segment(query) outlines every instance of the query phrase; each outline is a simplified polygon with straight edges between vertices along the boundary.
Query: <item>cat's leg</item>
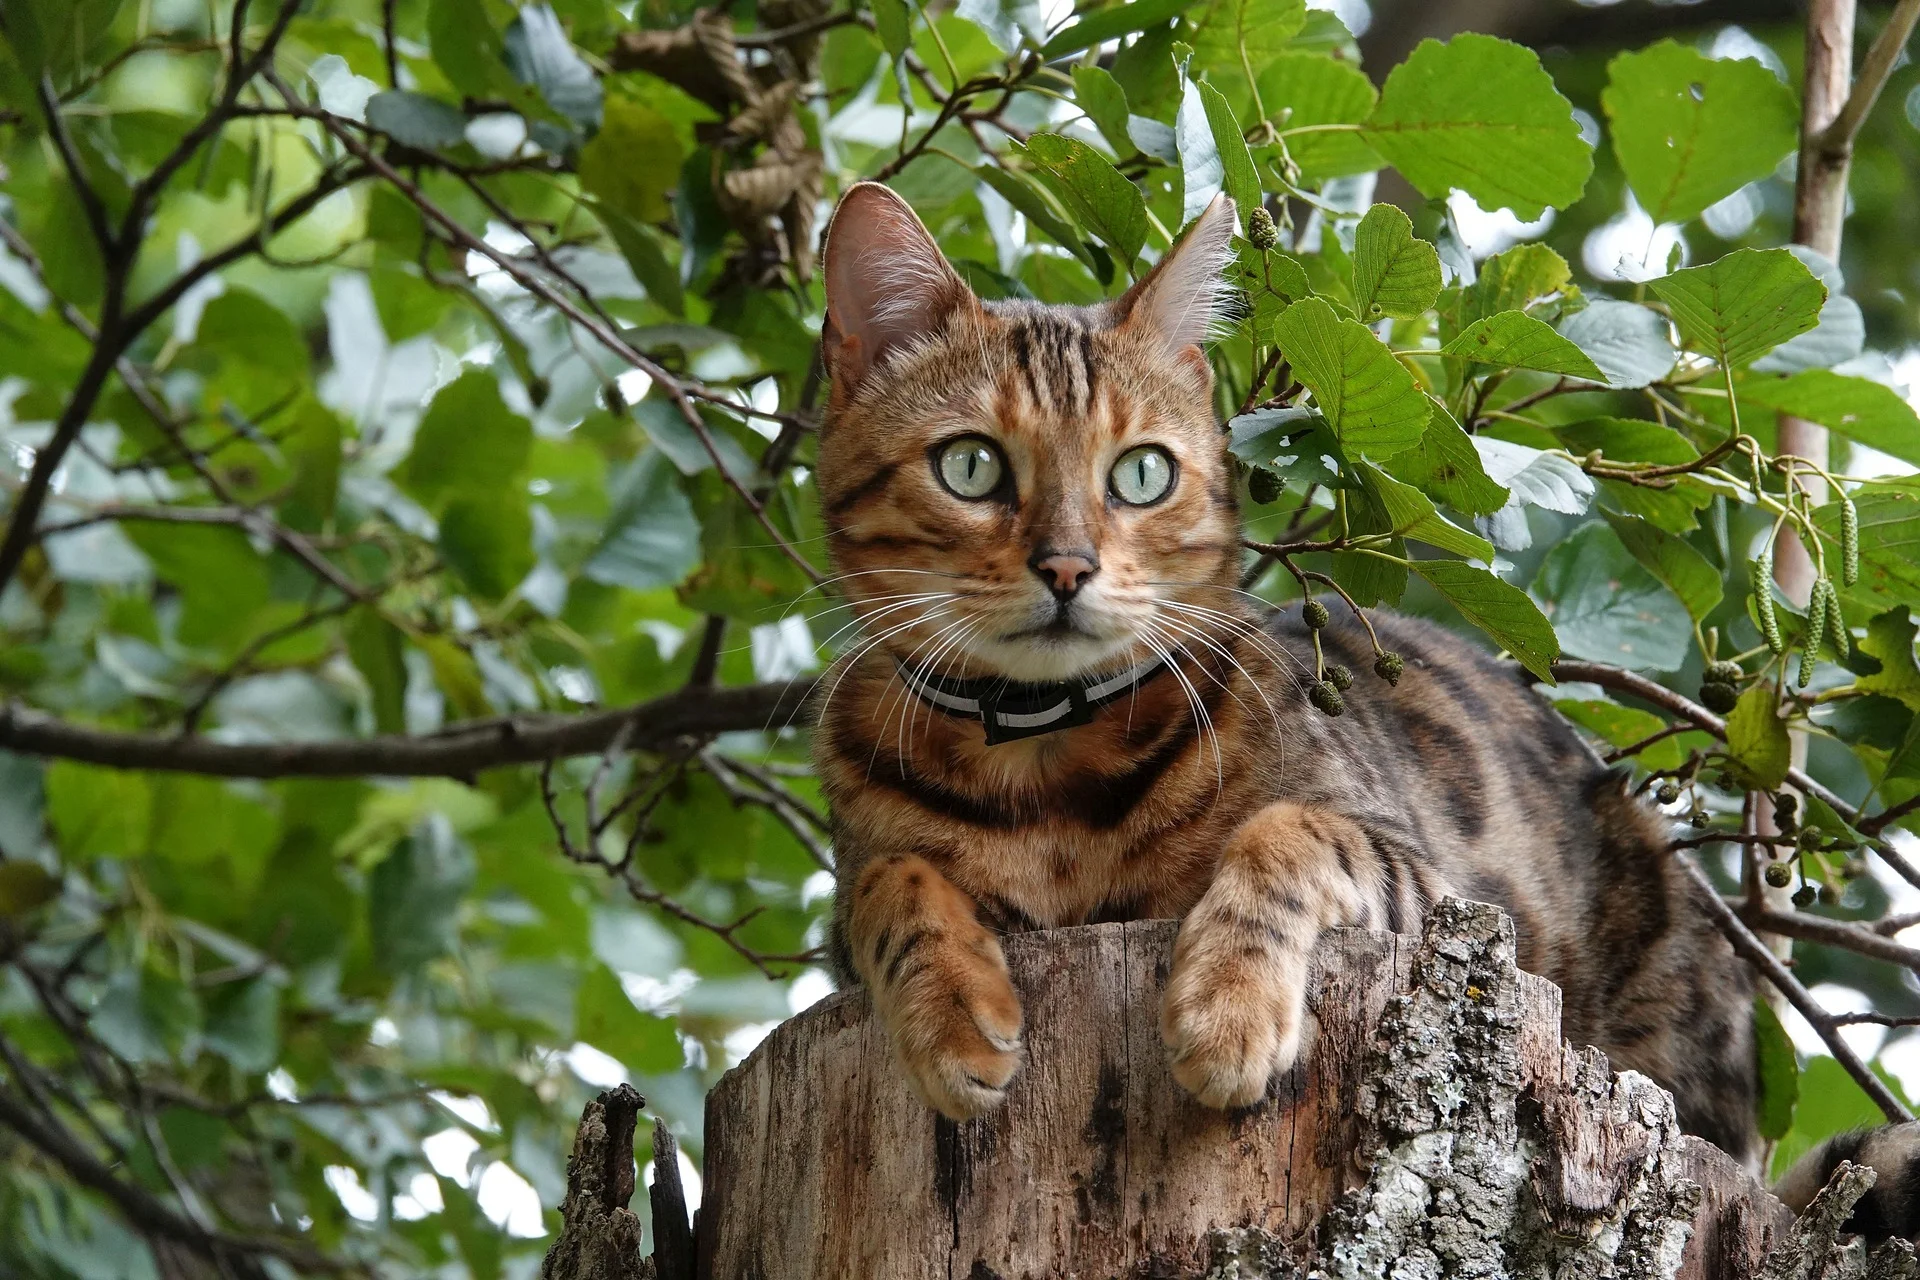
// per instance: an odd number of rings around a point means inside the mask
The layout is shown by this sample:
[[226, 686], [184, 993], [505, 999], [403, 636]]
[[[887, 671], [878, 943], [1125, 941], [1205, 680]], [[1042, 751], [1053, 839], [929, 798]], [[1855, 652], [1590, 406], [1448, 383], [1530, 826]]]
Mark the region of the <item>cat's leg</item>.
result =
[[1021, 1059], [1022, 1008], [995, 936], [977, 920], [975, 902], [924, 859], [909, 855], [873, 858], [854, 878], [845, 934], [853, 965], [868, 990], [914, 1093], [950, 1119], [964, 1120], [998, 1105]]
[[1221, 1109], [1251, 1105], [1263, 1096], [1274, 1074], [1292, 1065], [1298, 1055], [1309, 953], [1323, 928], [1370, 921], [1367, 903], [1378, 888], [1378, 864], [1363, 828], [1345, 816], [1291, 802], [1276, 802], [1257, 812], [1230, 838], [1212, 884], [1181, 925], [1162, 1009], [1162, 1030], [1176, 1080], [1201, 1102]]

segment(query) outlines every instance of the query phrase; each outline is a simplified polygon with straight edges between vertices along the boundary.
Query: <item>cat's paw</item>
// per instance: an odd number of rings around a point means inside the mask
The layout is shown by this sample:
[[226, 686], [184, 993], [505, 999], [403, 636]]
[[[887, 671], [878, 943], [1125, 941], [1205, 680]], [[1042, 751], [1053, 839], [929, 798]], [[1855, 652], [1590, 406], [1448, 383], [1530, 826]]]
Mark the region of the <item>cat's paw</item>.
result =
[[882, 1011], [900, 1062], [915, 1095], [944, 1116], [957, 1121], [971, 1119], [999, 1106], [1021, 1061], [1023, 1010], [997, 943], [984, 932], [973, 940], [941, 939], [924, 942], [926, 957], [889, 985]]
[[1205, 1106], [1223, 1109], [1243, 1108], [1262, 1100], [1274, 1075], [1291, 1067], [1300, 1053], [1305, 962], [1290, 952], [1249, 943], [1232, 926], [1220, 927], [1191, 919], [1183, 926], [1162, 1008], [1161, 1029], [1175, 1080]]

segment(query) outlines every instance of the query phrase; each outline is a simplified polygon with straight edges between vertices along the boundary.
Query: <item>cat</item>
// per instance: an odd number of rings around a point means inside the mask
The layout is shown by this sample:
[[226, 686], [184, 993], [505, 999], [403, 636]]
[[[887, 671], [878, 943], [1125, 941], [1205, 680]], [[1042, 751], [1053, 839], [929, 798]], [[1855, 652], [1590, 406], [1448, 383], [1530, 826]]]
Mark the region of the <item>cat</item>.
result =
[[996, 939], [1001, 932], [1143, 918], [1182, 919], [1160, 1021], [1175, 1080], [1211, 1108], [1249, 1107], [1300, 1054], [1308, 957], [1321, 930], [1346, 925], [1415, 933], [1428, 906], [1447, 893], [1498, 904], [1514, 918], [1521, 966], [1560, 985], [1566, 1035], [1667, 1086], [1684, 1127], [1752, 1166], [1758, 1158], [1752, 973], [1694, 904], [1667, 854], [1670, 830], [1507, 663], [1421, 621], [1369, 609], [1380, 643], [1403, 658], [1405, 674], [1352, 689], [1338, 718], [1309, 705], [1315, 623], [1328, 661], [1366, 672], [1377, 650], [1361, 625], [1300, 604], [1277, 610], [1238, 588], [1244, 559], [1237, 491], [1203, 347], [1222, 307], [1236, 221], [1231, 201], [1219, 196], [1150, 272], [1120, 298], [1091, 308], [976, 299], [900, 196], [869, 182], [845, 194], [825, 240], [823, 358], [832, 383], [816, 468], [835, 577], [865, 636], [825, 676], [814, 753], [832, 816], [838, 885], [829, 949], [839, 982], [866, 986], [911, 1090], [944, 1116], [963, 1121], [997, 1106], [1020, 1065], [1023, 1012]]

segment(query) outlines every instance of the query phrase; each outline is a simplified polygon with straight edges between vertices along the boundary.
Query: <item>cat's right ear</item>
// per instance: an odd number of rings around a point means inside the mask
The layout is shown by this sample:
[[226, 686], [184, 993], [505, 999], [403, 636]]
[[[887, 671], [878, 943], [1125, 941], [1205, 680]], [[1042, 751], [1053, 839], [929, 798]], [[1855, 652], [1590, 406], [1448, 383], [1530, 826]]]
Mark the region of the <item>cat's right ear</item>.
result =
[[835, 399], [847, 396], [890, 351], [912, 344], [940, 330], [954, 310], [978, 305], [969, 289], [950, 266], [912, 209], [894, 192], [880, 183], [862, 182], [844, 195], [831, 221], [823, 254], [827, 311], [823, 334], [823, 357], [834, 384]]

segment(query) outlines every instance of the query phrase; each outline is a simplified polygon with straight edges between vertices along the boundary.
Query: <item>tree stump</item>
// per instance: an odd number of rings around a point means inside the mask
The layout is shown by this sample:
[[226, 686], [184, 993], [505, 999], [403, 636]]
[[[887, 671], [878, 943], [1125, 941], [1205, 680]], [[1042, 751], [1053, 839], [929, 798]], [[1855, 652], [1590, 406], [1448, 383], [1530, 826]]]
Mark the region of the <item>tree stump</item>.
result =
[[1001, 1112], [960, 1126], [936, 1117], [907, 1092], [862, 992], [834, 996], [778, 1028], [709, 1095], [697, 1275], [704, 1280], [1014, 1280], [1021, 1277], [1380, 1277], [1496, 1276], [1733, 1279], [1756, 1275], [1793, 1216], [1720, 1151], [1677, 1130], [1670, 1096], [1641, 1075], [1610, 1072], [1602, 1054], [1561, 1043], [1558, 988], [1515, 967], [1511, 923], [1493, 907], [1446, 899], [1431, 912], [1422, 940], [1349, 929], [1331, 932], [1319, 948], [1308, 1000], [1318, 1026], [1307, 1061], [1282, 1077], [1260, 1105], [1225, 1115], [1194, 1104], [1168, 1074], [1157, 1018], [1177, 926], [1172, 921], [1090, 926], [1007, 938], [1006, 954], [1027, 1009], [1027, 1060]]

